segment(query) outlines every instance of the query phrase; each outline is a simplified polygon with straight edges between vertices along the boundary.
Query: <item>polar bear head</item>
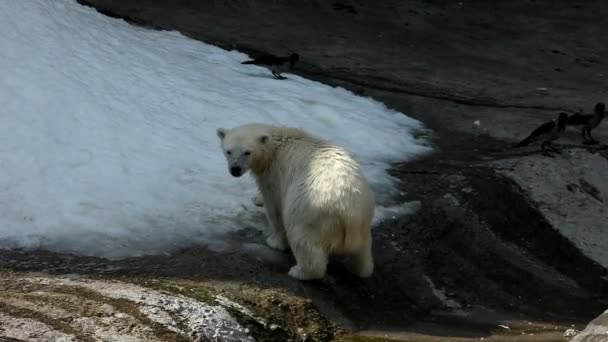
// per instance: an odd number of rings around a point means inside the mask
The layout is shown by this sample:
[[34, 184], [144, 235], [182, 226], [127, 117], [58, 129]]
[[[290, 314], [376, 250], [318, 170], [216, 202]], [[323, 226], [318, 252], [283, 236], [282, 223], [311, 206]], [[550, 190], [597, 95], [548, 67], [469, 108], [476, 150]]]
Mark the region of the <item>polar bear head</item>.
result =
[[235, 177], [240, 177], [251, 169], [255, 172], [263, 168], [267, 150], [267, 146], [270, 136], [267, 126], [259, 124], [248, 124], [230, 129], [220, 128], [217, 129], [217, 134], [221, 141], [221, 146], [227, 161], [230, 174]]

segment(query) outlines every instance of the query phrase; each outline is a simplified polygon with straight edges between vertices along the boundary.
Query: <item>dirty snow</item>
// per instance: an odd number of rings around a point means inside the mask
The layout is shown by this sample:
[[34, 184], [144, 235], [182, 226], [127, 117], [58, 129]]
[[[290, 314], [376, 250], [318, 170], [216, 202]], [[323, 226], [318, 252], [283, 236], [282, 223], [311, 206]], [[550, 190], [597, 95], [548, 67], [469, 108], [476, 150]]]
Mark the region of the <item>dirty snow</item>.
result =
[[377, 207], [375, 213], [372, 223], [374, 226], [385, 220], [395, 219], [403, 217], [407, 215], [411, 215], [419, 210], [421, 206], [421, 201], [409, 201], [411, 202], [396, 204], [398, 205], [385, 206]]
[[0, 2], [0, 143], [0, 248], [27, 247], [115, 258], [169, 252], [177, 248], [209, 242], [217, 234], [246, 227], [261, 212], [250, 203], [256, 189], [250, 178], [235, 179], [229, 175], [215, 133], [217, 127], [230, 127], [252, 121], [301, 127], [346, 147], [363, 165], [382, 205], [391, 191], [394, 181], [385, 171], [390, 162], [407, 159], [428, 152], [430, 148], [414, 138], [415, 131], [423, 129], [420, 123], [373, 100], [289, 74], [287, 80], [277, 81], [264, 68], [238, 64], [248, 56], [235, 51], [227, 51], [185, 37], [177, 32], [155, 31], [129, 25], [124, 21], [104, 16], [71, 0], [29, 0]]

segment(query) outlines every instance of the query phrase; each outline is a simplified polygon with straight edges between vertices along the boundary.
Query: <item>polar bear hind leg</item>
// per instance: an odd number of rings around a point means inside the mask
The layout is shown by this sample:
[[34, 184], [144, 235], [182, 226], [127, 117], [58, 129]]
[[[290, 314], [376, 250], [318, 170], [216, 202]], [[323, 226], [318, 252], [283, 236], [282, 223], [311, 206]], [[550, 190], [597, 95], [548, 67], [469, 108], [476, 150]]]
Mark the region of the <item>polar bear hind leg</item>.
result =
[[349, 254], [346, 264], [347, 269], [352, 273], [362, 278], [367, 278], [371, 276], [374, 270], [373, 258], [372, 253], [372, 242], [371, 233], [366, 233], [363, 237], [358, 249], [353, 253]]
[[318, 236], [305, 236], [311, 233], [315, 234], [320, 227], [314, 227], [304, 224], [299, 224], [287, 229], [287, 238], [292, 252], [296, 260], [296, 264], [289, 270], [288, 275], [299, 280], [310, 280], [323, 278], [326, 272], [328, 260], [328, 252], [324, 247], [323, 243], [319, 241]]

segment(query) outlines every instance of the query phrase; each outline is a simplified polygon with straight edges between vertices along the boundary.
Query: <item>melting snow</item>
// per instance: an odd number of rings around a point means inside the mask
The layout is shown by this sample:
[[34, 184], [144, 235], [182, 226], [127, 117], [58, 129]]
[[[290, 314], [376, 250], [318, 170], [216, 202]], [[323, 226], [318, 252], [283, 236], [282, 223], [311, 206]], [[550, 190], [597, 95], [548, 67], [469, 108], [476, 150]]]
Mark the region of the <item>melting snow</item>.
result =
[[235, 51], [228, 51], [187, 38], [177, 32], [155, 31], [129, 25], [124, 21], [104, 16], [71, 0], [0, 1], [0, 181], [0, 248], [29, 247], [115, 258], [165, 252], [180, 247], [204, 243], [217, 234], [242, 228], [251, 222], [252, 213], [260, 213], [249, 200], [256, 192], [251, 178], [234, 179], [228, 174], [215, 132], [217, 127], [230, 127], [252, 121], [300, 127], [348, 148], [362, 164], [382, 205], [391, 192], [394, 181], [385, 171], [390, 162], [404, 160], [428, 152], [430, 148], [414, 138], [414, 132], [423, 128], [420, 123], [369, 98], [360, 97], [340, 88], [334, 88], [293, 75], [282, 81], [274, 80], [268, 71], [259, 67], [238, 64], [248, 56]]

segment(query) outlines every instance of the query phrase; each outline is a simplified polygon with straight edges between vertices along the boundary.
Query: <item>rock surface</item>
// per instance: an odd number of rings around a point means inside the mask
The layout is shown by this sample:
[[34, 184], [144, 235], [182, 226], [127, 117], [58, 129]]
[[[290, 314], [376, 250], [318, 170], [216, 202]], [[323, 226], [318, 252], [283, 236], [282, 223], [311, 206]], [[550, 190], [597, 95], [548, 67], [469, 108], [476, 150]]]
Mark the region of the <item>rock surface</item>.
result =
[[586, 328], [575, 336], [570, 342], [603, 342], [608, 341], [608, 310], [602, 314], [588, 324]]
[[512, 179], [525, 189], [537, 207], [550, 223], [584, 253], [604, 267], [608, 267], [608, 219], [608, 159], [599, 151], [593, 153], [587, 150], [573, 148], [565, 150], [559, 158], [518, 157], [499, 161], [494, 163], [501, 173]]
[[0, 307], [5, 314], [0, 315], [1, 328], [0, 336], [35, 341], [74, 341], [78, 340], [129, 341], [155, 341], [178, 340], [211, 341], [253, 341], [248, 329], [241, 326], [230, 314], [226, 308], [235, 306], [232, 302], [223, 297], [214, 305], [205, 303], [192, 298], [173, 294], [118, 281], [102, 281], [72, 277], [26, 276], [6, 274], [0, 282], [2, 293], [0, 300]]

